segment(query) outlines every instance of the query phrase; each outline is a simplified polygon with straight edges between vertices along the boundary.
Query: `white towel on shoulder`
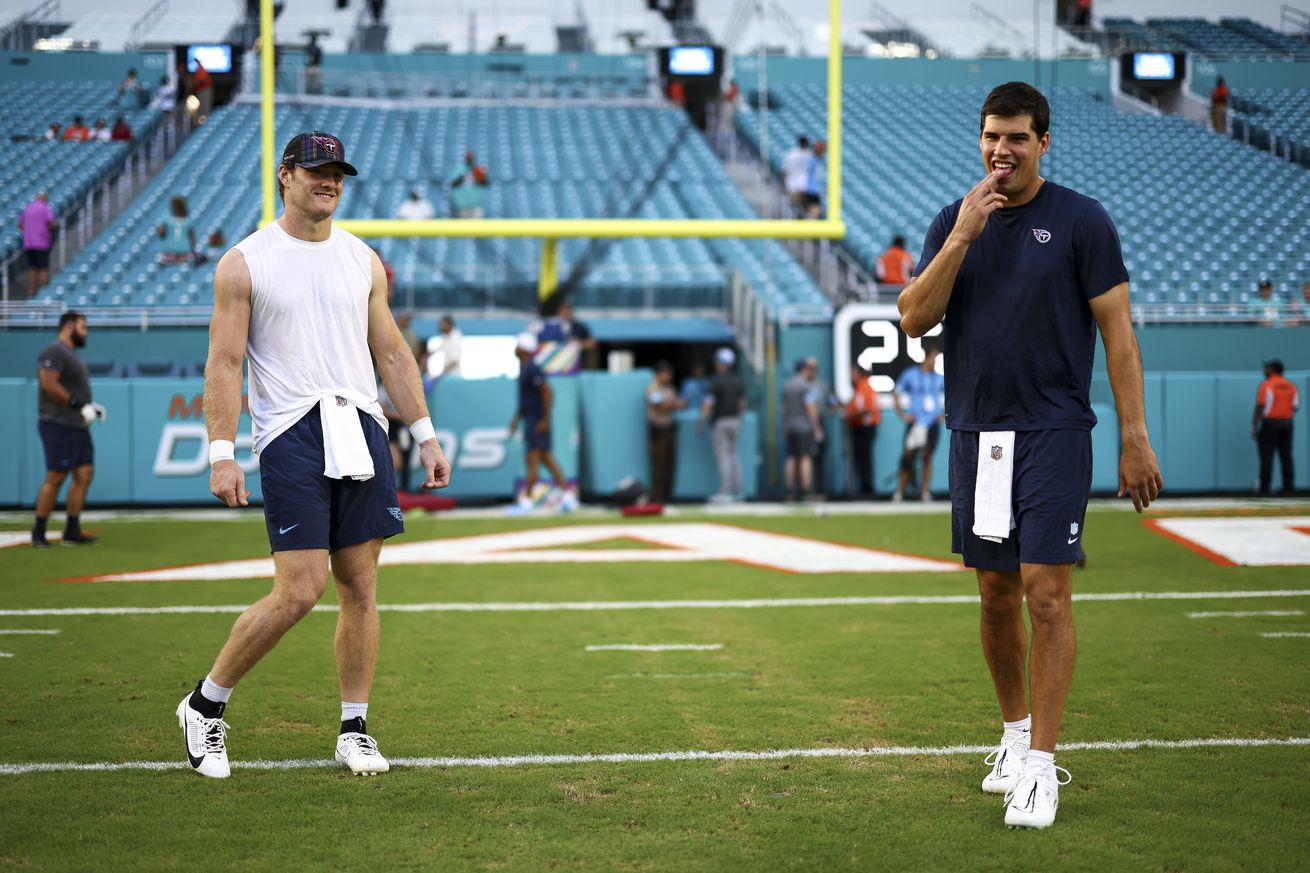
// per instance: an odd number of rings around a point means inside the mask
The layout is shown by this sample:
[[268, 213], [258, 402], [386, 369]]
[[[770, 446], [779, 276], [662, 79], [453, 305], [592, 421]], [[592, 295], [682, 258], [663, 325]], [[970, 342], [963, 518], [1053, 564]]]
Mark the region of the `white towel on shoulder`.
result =
[[362, 429], [358, 408], [346, 398], [339, 395], [328, 394], [321, 398], [319, 405], [324, 441], [324, 476], [334, 479], [368, 480], [375, 474], [373, 460]]
[[973, 533], [981, 538], [998, 543], [1007, 538], [1014, 526], [1012, 507], [1013, 458], [1015, 435], [1013, 431], [999, 432], [983, 432], [978, 435], [979, 441], [978, 461], [975, 485]]

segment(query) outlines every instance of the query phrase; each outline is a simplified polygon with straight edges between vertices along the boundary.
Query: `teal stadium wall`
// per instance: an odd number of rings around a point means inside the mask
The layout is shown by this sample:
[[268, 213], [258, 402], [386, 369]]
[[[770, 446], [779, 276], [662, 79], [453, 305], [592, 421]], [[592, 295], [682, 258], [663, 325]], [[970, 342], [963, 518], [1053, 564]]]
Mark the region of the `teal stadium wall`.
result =
[[94, 81], [109, 82], [117, 85], [125, 76], [128, 69], [135, 68], [141, 81], [149, 88], [157, 86], [161, 76], [168, 74], [169, 56], [163, 53], [35, 52], [0, 52], [0, 81], [36, 81], [49, 82]]

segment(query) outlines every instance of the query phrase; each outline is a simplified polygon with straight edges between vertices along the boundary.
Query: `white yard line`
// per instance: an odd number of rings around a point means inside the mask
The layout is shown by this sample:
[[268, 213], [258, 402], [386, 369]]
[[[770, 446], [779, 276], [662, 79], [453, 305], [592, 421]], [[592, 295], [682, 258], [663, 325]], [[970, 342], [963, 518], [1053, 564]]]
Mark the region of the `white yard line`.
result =
[[56, 635], [61, 632], [56, 629], [0, 629], [0, 635]]
[[1310, 638], [1310, 632], [1269, 632], [1265, 633], [1261, 633], [1261, 637], [1266, 638]]
[[722, 642], [710, 642], [702, 645], [695, 642], [661, 642], [649, 645], [632, 642], [614, 642], [613, 644], [601, 646], [587, 646], [587, 651], [717, 651], [723, 648]]
[[715, 678], [731, 678], [754, 677], [755, 673], [736, 671], [723, 671], [719, 672], [641, 672], [606, 674], [601, 678], [608, 679], [646, 679], [669, 680]]
[[1268, 610], [1264, 611], [1224, 611], [1202, 612], [1186, 612], [1187, 617], [1194, 619], [1229, 617], [1238, 618], [1272, 616], [1301, 616], [1305, 614], [1303, 610]]
[[[591, 601], [379, 604], [378, 611], [419, 613], [436, 612], [537, 612], [695, 609], [736, 609], [840, 606], [977, 604], [978, 595], [961, 595], [915, 596], [911, 595], [852, 597], [757, 599], [622, 601]], [[157, 607], [92, 607], [17, 609], [0, 609], [0, 617], [123, 615], [216, 614], [242, 613], [249, 605], [181, 605]], [[1185, 592], [1142, 592], [1074, 593], [1073, 601], [1219, 600], [1310, 597], [1310, 589], [1248, 590]], [[314, 612], [335, 613], [339, 608], [333, 604], [324, 604], [314, 608]]]
[[0, 652], [0, 658], [10, 658], [14, 657], [14, 653], [4, 652]]
[[[827, 747], [778, 749], [758, 751], [704, 751], [696, 750], [644, 753], [574, 754], [535, 754], [502, 756], [389, 758], [391, 765], [414, 768], [497, 768], [538, 765], [651, 763], [693, 761], [765, 761], [806, 758], [942, 757], [960, 755], [982, 755], [994, 750], [992, 745], [956, 745], [932, 747], [897, 746], [864, 748]], [[1067, 743], [1059, 746], [1060, 753], [1082, 751], [1130, 751], [1143, 749], [1168, 750], [1206, 748], [1310, 747], [1310, 737], [1285, 738], [1201, 738], [1177, 740], [1142, 739]], [[189, 766], [184, 760], [162, 761], [92, 762], [36, 762], [0, 764], [0, 776], [25, 774], [99, 771], [108, 772], [135, 770], [156, 771], [183, 770]], [[232, 767], [240, 769], [267, 770], [317, 769], [342, 766], [329, 759], [232, 761]]]

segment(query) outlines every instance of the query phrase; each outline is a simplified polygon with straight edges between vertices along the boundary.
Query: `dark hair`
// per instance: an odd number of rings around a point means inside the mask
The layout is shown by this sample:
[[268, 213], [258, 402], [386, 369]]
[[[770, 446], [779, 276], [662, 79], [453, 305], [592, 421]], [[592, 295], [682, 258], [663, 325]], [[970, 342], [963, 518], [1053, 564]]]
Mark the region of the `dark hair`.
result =
[[183, 218], [188, 217], [188, 209], [185, 197], [179, 195], [175, 195], [169, 200], [170, 213], [174, 216]]
[[808, 137], [804, 135], [800, 135], [797, 140], [798, 146], [802, 148], [809, 148], [809, 141]]
[[980, 116], [980, 136], [984, 128], [986, 117], [1014, 118], [1025, 115], [1030, 116], [1033, 128], [1039, 139], [1048, 132], [1050, 124], [1050, 109], [1046, 98], [1036, 89], [1028, 83], [1015, 81], [1003, 84], [991, 90], [983, 104]]
[[58, 325], [61, 332], [67, 324], [85, 319], [83, 314], [75, 310], [67, 310], [61, 314]]
[[1273, 373], [1281, 375], [1284, 373], [1284, 366], [1282, 360], [1274, 359], [1265, 363], [1265, 368]]
[[794, 364], [794, 372], [799, 373], [806, 369], [808, 365], [808, 360], [805, 358], [798, 358]]
[[892, 242], [892, 246], [897, 247], [905, 247], [905, 237], [898, 235], [893, 238]]

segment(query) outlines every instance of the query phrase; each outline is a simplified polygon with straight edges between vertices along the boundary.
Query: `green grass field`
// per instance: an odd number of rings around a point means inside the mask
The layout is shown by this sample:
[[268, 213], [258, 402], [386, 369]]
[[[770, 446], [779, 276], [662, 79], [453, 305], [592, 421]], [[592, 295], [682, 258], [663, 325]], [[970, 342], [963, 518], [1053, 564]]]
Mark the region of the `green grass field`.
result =
[[[197, 862], [216, 869], [531, 870], [1303, 870], [1310, 866], [1310, 745], [1089, 747], [1057, 754], [1072, 775], [1054, 828], [1040, 833], [1006, 830], [1001, 798], [981, 793], [982, 753], [950, 748], [988, 745], [999, 737], [999, 716], [977, 640], [977, 605], [957, 599], [916, 603], [720, 608], [383, 612], [383, 645], [368, 725], [389, 758], [418, 760], [368, 780], [329, 764], [338, 722], [331, 611], [310, 614], [239, 687], [227, 712], [233, 776], [222, 783], [201, 778], [186, 768], [173, 707], [206, 671], [236, 616], [228, 613], [0, 615], [0, 629], [57, 630], [57, 634], [0, 634], [0, 798], [0, 870], [164, 870]], [[1079, 601], [1075, 607], [1081, 654], [1061, 740], [1070, 744], [1208, 739], [1264, 740], [1310, 737], [1310, 637], [1261, 637], [1262, 632], [1310, 632], [1310, 567], [1223, 567], [1145, 528], [1132, 512], [1102, 509], [1089, 513], [1086, 540], [1091, 565], [1074, 578], [1078, 593], [1301, 591], [1297, 596]], [[382, 567], [378, 599], [384, 604], [523, 603], [970, 595], [977, 589], [969, 572], [792, 574], [738, 563], [545, 563]], [[249, 604], [268, 590], [268, 580], [64, 583], [59, 579], [267, 555], [260, 515], [233, 521], [115, 519], [89, 525], [103, 537], [96, 548], [0, 549], [2, 610]], [[949, 526], [945, 512], [925, 515], [737, 517], [712, 520], [789, 535], [949, 559]], [[506, 756], [908, 748], [921, 752], [840, 757], [781, 756], [773, 759], [508, 761]], [[562, 521], [414, 518], [398, 543], [552, 526]], [[13, 764], [166, 761], [170, 768], [31, 771]], [[722, 644], [720, 650], [652, 652], [584, 650], [605, 644]], [[1188, 618], [1188, 611], [1273, 611], [1294, 615]], [[624, 540], [589, 544], [610, 551], [634, 546]]]

